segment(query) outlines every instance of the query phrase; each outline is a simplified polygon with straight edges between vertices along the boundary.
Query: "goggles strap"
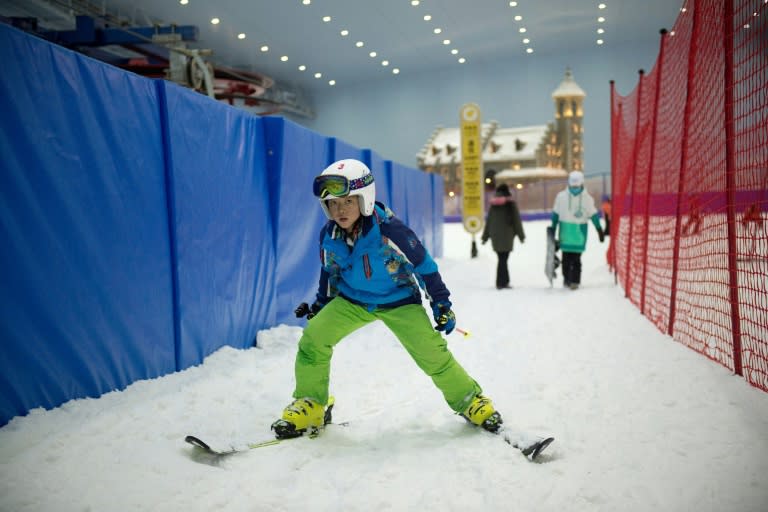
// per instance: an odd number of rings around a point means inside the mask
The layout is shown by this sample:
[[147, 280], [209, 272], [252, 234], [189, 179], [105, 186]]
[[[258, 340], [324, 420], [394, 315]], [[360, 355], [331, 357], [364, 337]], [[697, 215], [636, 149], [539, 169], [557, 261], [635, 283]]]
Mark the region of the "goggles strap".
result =
[[350, 190], [354, 190], [362, 188], [371, 184], [374, 180], [373, 175], [369, 173], [359, 178], [353, 179], [355, 180], [350, 180]]

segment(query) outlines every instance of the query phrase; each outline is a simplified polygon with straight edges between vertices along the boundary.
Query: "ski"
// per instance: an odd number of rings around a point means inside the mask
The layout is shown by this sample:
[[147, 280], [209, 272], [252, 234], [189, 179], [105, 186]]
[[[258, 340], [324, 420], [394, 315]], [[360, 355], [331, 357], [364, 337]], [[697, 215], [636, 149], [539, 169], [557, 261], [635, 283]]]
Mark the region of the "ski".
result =
[[280, 438], [272, 438], [261, 441], [242, 444], [240, 445], [230, 444], [225, 448], [220, 448], [207, 442], [196, 436], [192, 435], [187, 435], [184, 440], [194, 447], [190, 455], [192, 460], [196, 462], [216, 467], [220, 467], [224, 461], [228, 460], [232, 455], [243, 454], [252, 450], [277, 445], [304, 437], [311, 439], [318, 437], [323, 430], [330, 427], [345, 427], [349, 425], [348, 421], [343, 423], [329, 423], [300, 436]]
[[[209, 444], [197, 437], [192, 435], [185, 436], [185, 441], [207, 455], [211, 456], [214, 460], [207, 460], [206, 463], [216, 462], [220, 459], [234, 454], [246, 452], [251, 450], [275, 445], [301, 437], [289, 438], [273, 438], [262, 441], [249, 443], [239, 446], [231, 445], [225, 449], [214, 448]], [[554, 441], [554, 437], [521, 439], [515, 439], [515, 436], [503, 430], [496, 433], [505, 443], [520, 451], [530, 462], [536, 461], [540, 454]], [[348, 422], [336, 424], [332, 423], [310, 433], [306, 436], [312, 439], [318, 437], [322, 429], [335, 425], [344, 427], [349, 426]]]
[[483, 421], [482, 425], [476, 425], [464, 414], [459, 415], [469, 424], [475, 426], [488, 433], [497, 436], [509, 445], [517, 449], [530, 461], [535, 461], [544, 450], [554, 441], [554, 437], [541, 437], [532, 435], [522, 431], [516, 430], [504, 425], [501, 417], [499, 413], [494, 411]]
[[[228, 448], [221, 448], [215, 447], [196, 436], [192, 435], [187, 435], [184, 441], [195, 447], [201, 452], [214, 457], [219, 458], [260, 448], [277, 445], [285, 441], [302, 437], [304, 433], [291, 437], [274, 437], [266, 440], [238, 445], [229, 444]], [[308, 432], [306, 437], [313, 439], [319, 436], [322, 430], [331, 425], [342, 426], [348, 426], [348, 422], [338, 423], [332, 423], [332, 411], [334, 403], [333, 397], [331, 397], [325, 413], [324, 424], [320, 427], [313, 428]]]
[[548, 438], [543, 438], [526, 445], [518, 444], [512, 442], [508, 439], [504, 438], [505, 442], [520, 450], [523, 455], [530, 461], [535, 461], [544, 450], [554, 441], [554, 437], [546, 437]]
[[[213, 457], [224, 457], [238, 453], [246, 452], [255, 449], [276, 445], [289, 440], [299, 438], [273, 438], [262, 441], [249, 443], [239, 446], [231, 445], [225, 449], [218, 449], [213, 447], [209, 444], [197, 437], [192, 435], [185, 436], [185, 441], [200, 450]], [[514, 439], [514, 436], [502, 430], [496, 433], [507, 444], [517, 449], [530, 461], [536, 461], [540, 454], [554, 441], [554, 437], [538, 438], [528, 440]], [[312, 439], [316, 438], [322, 429], [311, 432], [306, 436]], [[332, 423], [325, 426], [333, 425], [347, 427], [349, 423], [346, 422], [337, 424]]]
[[554, 437], [542, 437], [526, 435], [515, 433], [503, 427], [495, 434], [500, 436], [506, 443], [517, 449], [530, 461], [535, 461], [544, 450], [554, 441]]
[[[227, 448], [219, 448], [215, 447], [196, 436], [192, 435], [186, 435], [185, 441], [195, 447], [211, 455], [218, 456], [226, 456], [238, 453], [246, 452], [251, 450], [280, 444], [286, 441], [300, 438], [305, 436], [301, 436], [282, 438], [272, 438], [261, 441], [237, 445], [230, 444]], [[348, 421], [343, 423], [331, 423], [307, 433], [306, 437], [313, 439], [319, 436], [321, 431], [330, 426], [338, 426], [345, 427], [349, 425]]]
[[[333, 423], [331, 413], [334, 404], [332, 398], [325, 413], [324, 425], [291, 437], [275, 437], [265, 440], [238, 445], [230, 444], [225, 448], [217, 447], [193, 435], [187, 435], [184, 440], [194, 447], [193, 458], [206, 464], [217, 465], [225, 458], [234, 454], [242, 453], [265, 447], [277, 445], [290, 440], [305, 437], [313, 439], [319, 436], [324, 429], [331, 427], [348, 427], [350, 422]], [[540, 437], [527, 434], [502, 426], [495, 432], [487, 431], [481, 427], [476, 427], [489, 434], [496, 435], [506, 443], [518, 450], [530, 461], [536, 461], [543, 451], [554, 441], [554, 437]]]
[[249, 443], [239, 447], [232, 445], [226, 449], [216, 449], [196, 436], [190, 435], [186, 435], [185, 441], [197, 448], [202, 450], [211, 455], [220, 456], [225, 456], [254, 449], [278, 444], [284, 440], [282, 439], [271, 439], [259, 442]]

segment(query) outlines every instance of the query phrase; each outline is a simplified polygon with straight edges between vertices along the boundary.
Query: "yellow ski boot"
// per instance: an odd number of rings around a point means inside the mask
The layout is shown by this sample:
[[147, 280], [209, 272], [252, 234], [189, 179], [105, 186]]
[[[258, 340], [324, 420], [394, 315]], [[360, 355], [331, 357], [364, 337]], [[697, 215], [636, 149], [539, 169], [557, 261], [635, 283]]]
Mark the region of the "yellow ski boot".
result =
[[272, 424], [271, 429], [275, 431], [276, 437], [280, 439], [298, 437], [309, 431], [310, 435], [316, 434], [321, 427], [331, 422], [331, 411], [333, 404], [333, 399], [331, 398], [327, 407], [324, 407], [314, 400], [309, 398], [300, 398], [295, 400], [284, 409], [281, 419], [279, 419]]
[[490, 432], [495, 433], [499, 430], [503, 422], [501, 416], [494, 408], [491, 400], [483, 395], [477, 395], [461, 415], [469, 422], [473, 424], [481, 427]]

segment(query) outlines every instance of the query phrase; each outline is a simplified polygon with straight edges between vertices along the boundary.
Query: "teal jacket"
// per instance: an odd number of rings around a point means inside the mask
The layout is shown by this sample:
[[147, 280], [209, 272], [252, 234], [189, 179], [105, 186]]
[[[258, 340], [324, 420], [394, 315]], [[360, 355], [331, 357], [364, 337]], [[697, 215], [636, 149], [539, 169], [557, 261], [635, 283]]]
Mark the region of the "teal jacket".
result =
[[593, 199], [589, 193], [583, 189], [575, 195], [567, 188], [557, 194], [554, 204], [551, 219], [553, 229], [560, 228], [559, 235], [560, 247], [563, 252], [576, 253], [582, 253], [586, 247], [588, 229], [587, 225], [590, 219], [598, 232], [602, 231], [598, 214]]

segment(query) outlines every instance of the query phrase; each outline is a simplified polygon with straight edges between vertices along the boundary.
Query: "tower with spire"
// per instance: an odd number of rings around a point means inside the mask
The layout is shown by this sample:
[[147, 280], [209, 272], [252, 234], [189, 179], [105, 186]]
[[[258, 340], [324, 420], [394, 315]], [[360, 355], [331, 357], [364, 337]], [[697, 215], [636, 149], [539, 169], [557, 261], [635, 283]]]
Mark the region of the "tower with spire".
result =
[[575, 81], [571, 70], [567, 67], [564, 79], [552, 94], [555, 105], [555, 146], [563, 169], [569, 172], [573, 170], [583, 170], [583, 100], [586, 94]]

